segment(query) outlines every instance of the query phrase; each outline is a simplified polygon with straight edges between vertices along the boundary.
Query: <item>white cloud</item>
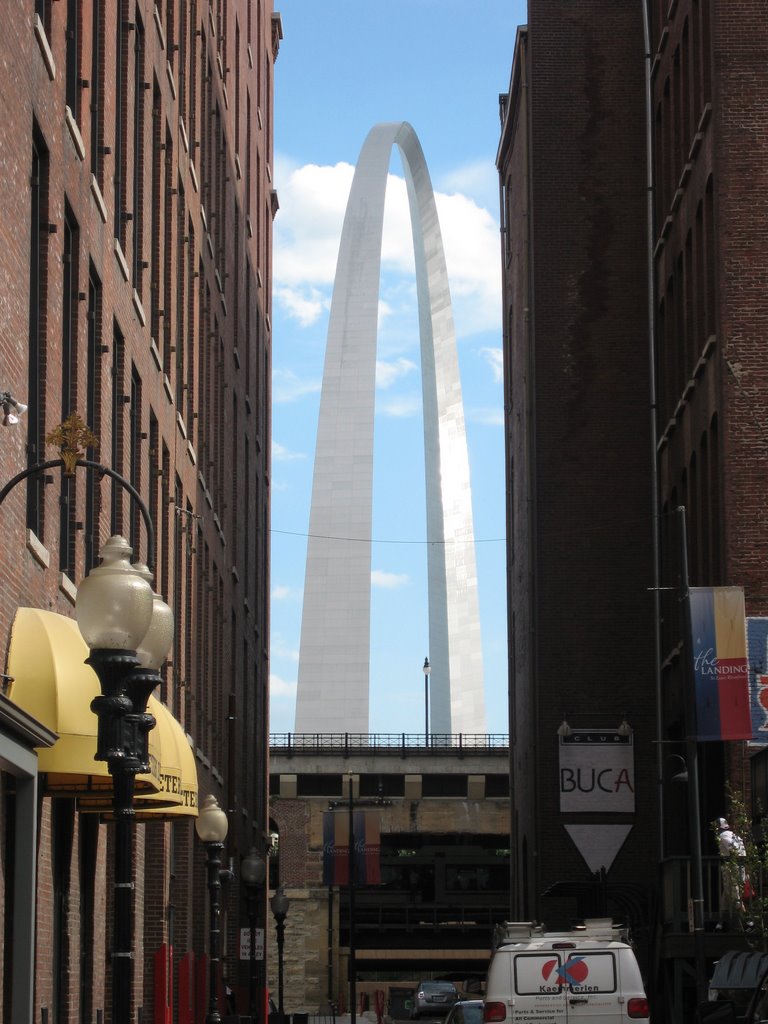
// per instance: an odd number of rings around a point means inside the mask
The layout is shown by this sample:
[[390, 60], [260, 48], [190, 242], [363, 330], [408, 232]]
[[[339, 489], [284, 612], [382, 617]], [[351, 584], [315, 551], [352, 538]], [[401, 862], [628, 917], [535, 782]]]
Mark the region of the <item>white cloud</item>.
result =
[[[280, 165], [285, 178], [279, 186], [281, 208], [275, 221], [274, 248], [275, 300], [286, 314], [304, 327], [316, 322], [329, 305], [346, 203], [355, 169], [348, 163], [331, 166], [305, 165], [300, 167]], [[501, 310], [499, 240], [498, 226], [493, 216], [465, 194], [436, 193], [436, 199], [448, 270], [457, 335], [461, 337], [497, 328]], [[401, 273], [414, 274], [412, 235], [404, 178], [389, 174], [382, 243], [382, 274]], [[466, 168], [456, 173], [455, 182], [467, 184], [478, 169]], [[387, 311], [380, 308], [380, 317]]]
[[291, 370], [274, 367], [273, 372], [273, 378], [272, 382], [273, 388], [272, 397], [274, 403], [286, 403], [291, 402], [311, 394], [318, 394], [321, 390], [321, 379], [302, 380]]
[[302, 452], [293, 452], [278, 442], [273, 440], [272, 445], [272, 457], [273, 461], [280, 461], [284, 462], [302, 460], [306, 459], [306, 454]]
[[436, 187], [441, 191], [449, 193], [458, 192], [471, 197], [481, 206], [487, 209], [496, 211], [499, 206], [499, 180], [497, 171], [493, 163], [487, 160], [479, 160], [455, 169], [442, 175], [436, 183]]
[[418, 370], [417, 364], [410, 360], [402, 357], [398, 359], [390, 361], [379, 360], [376, 364], [376, 386], [382, 389], [386, 389], [393, 385], [396, 381]]
[[503, 382], [503, 351], [501, 347], [482, 347], [480, 351], [481, 356], [485, 359], [492, 371], [494, 381], [498, 383]]
[[330, 307], [330, 301], [326, 294], [314, 287], [302, 289], [287, 287], [282, 287], [274, 290], [274, 298], [282, 307], [288, 317], [298, 322], [301, 327], [308, 327], [315, 323]]
[[288, 681], [273, 673], [270, 673], [270, 698], [295, 698], [297, 686], [296, 681]]
[[422, 405], [420, 393], [389, 398], [385, 401], [377, 402], [376, 407], [377, 413], [390, 418], [410, 418], [421, 413]]
[[408, 584], [411, 578], [406, 574], [398, 574], [390, 573], [378, 570], [373, 570], [371, 574], [371, 582], [372, 586], [384, 589], [397, 589]]
[[295, 596], [295, 590], [289, 586], [285, 585], [276, 585], [272, 588], [271, 595], [272, 601], [281, 601], [290, 599]]
[[477, 424], [488, 426], [504, 426], [503, 409], [497, 406], [492, 407], [475, 407], [467, 410], [466, 413], [467, 420]]
[[298, 663], [299, 657], [299, 652], [297, 648], [287, 646], [278, 635], [272, 639], [270, 650], [272, 658], [279, 658]]

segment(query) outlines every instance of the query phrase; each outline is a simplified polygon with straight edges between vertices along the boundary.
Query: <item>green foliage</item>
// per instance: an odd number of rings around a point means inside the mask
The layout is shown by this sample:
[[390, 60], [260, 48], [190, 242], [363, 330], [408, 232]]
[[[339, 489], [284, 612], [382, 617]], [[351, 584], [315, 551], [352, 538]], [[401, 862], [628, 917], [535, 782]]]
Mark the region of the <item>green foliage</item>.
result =
[[[761, 814], [757, 822], [753, 821], [742, 793], [728, 786], [727, 795], [729, 808], [727, 818], [732, 830], [744, 842], [744, 857], [734, 848], [722, 857], [721, 880], [721, 898], [723, 910], [733, 927], [743, 932], [748, 944], [755, 949], [768, 950], [768, 890], [765, 885], [768, 880], [768, 820]], [[717, 822], [713, 822], [712, 827], [716, 840], [718, 836]]]

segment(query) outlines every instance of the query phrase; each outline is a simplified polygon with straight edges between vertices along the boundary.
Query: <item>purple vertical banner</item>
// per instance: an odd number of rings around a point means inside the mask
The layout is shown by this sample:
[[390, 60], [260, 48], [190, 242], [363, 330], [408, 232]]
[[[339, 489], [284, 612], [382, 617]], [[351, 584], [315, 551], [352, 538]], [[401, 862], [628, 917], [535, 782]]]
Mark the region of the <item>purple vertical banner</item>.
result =
[[750, 708], [753, 742], [768, 743], [768, 617], [748, 617], [746, 621], [747, 627], [747, 644], [750, 690]]
[[750, 739], [752, 735], [749, 698], [749, 682], [746, 649], [746, 630], [743, 589], [738, 587], [719, 587], [715, 588], [689, 588], [692, 636], [690, 637], [696, 702], [696, 736], [699, 741]]
[[[353, 813], [354, 884], [358, 886], [380, 884], [380, 825], [378, 813], [357, 809]], [[348, 810], [325, 811], [323, 817], [323, 885], [330, 886], [336, 885], [345, 886], [349, 883], [349, 870], [348, 848], [350, 820]]]

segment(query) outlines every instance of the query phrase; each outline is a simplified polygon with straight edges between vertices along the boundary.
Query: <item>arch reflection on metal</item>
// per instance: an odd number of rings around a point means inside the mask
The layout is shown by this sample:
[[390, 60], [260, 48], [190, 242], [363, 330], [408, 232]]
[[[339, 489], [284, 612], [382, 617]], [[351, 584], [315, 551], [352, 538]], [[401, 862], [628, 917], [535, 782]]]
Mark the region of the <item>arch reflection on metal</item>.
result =
[[[413, 236], [418, 298], [424, 425], [428, 575], [431, 734], [486, 733], [483, 676], [469, 470], [464, 415], [449, 286], [434, 195], [422, 149], [412, 126], [404, 122], [379, 124], [370, 131], [359, 155], [343, 224], [329, 322], [315, 460], [300, 647], [295, 732], [368, 732], [374, 402], [378, 301], [385, 191], [392, 148], [398, 146], [404, 166]], [[420, 660], [414, 656], [414, 683]]]

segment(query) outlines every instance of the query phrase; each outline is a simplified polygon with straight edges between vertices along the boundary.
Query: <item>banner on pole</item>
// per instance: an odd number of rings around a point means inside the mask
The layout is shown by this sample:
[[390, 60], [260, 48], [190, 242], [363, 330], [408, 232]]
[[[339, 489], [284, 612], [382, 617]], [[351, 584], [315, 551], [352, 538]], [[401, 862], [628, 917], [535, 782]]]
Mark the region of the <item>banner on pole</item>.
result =
[[725, 587], [703, 588], [694, 587], [689, 590], [691, 621], [691, 641], [696, 711], [696, 737], [700, 741], [751, 739], [752, 735], [749, 695], [749, 674], [747, 658], [744, 593], [741, 587]]
[[[380, 826], [378, 813], [359, 809], [352, 812], [352, 837], [354, 856], [354, 883], [359, 886], [380, 884]], [[350, 815], [346, 809], [324, 811], [323, 822], [323, 885], [349, 885], [349, 861]]]

